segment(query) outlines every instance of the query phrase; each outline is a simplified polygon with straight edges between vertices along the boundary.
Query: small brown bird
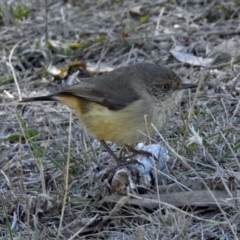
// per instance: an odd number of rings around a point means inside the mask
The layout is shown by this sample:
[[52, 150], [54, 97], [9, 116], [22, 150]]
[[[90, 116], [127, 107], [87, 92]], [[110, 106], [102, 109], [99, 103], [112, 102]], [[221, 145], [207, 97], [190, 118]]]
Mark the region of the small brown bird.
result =
[[87, 78], [83, 79], [78, 83], [59, 92], [45, 96], [35, 97], [24, 99], [20, 102], [41, 101], [58, 101], [74, 109], [84, 127], [106, 146], [104, 141], [108, 140], [120, 144], [134, 144], [144, 138], [144, 134], [151, 135], [155, 132], [151, 124], [155, 125], [156, 128], [160, 130], [164, 127], [172, 114], [177, 108], [183, 94], [183, 90], [189, 88], [196, 88], [195, 84], [182, 83], [181, 79], [171, 70], [163, 66], [152, 63], [144, 62], [132, 65], [118, 68], [105, 74], [92, 78]]

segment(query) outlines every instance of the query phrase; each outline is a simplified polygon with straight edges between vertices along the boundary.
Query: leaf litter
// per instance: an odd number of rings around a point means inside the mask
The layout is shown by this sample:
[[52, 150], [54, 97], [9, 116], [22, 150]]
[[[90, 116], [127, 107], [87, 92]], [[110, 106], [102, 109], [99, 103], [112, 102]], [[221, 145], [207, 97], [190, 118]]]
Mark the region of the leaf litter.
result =
[[[0, 85], [0, 182], [1, 186], [0, 203], [0, 235], [4, 240], [13, 237], [20, 239], [41, 237], [43, 239], [198, 239], [236, 239], [240, 238], [239, 197], [239, 161], [240, 157], [239, 100], [239, 18], [240, 6], [238, 1], [117, 1], [49, 1], [45, 2], [24, 0], [12, 7], [8, 2], [0, 3], [0, 40], [1, 44]], [[76, 77], [90, 77], [138, 61], [150, 61], [162, 64], [174, 70], [184, 81], [197, 82], [203, 77], [203, 83], [201, 87], [192, 113], [190, 113], [195, 91], [187, 92], [182, 101], [180, 107], [166, 127], [152, 141], [167, 147], [170, 155], [167, 163], [171, 174], [171, 179], [162, 185], [145, 186], [141, 183], [134, 191], [127, 185], [125, 196], [111, 194], [111, 179], [103, 178], [112, 162], [111, 157], [102, 149], [97, 141], [85, 134], [75, 115], [72, 118], [71, 131], [69, 135], [70, 109], [57, 103], [37, 103], [18, 106], [19, 94], [14, 79], [16, 80], [23, 96], [40, 95], [56, 91]], [[201, 145], [192, 140], [194, 134], [186, 130], [185, 125], [188, 121], [195, 133], [201, 138]], [[66, 175], [69, 177], [66, 202], [62, 203], [65, 190]], [[119, 151], [120, 147], [115, 144], [110, 144], [113, 150]], [[66, 159], [69, 158], [69, 167], [66, 172]], [[65, 203], [63, 218], [59, 218]], [[16, 45], [11, 59], [8, 58]], [[65, 79], [73, 74], [72, 79]]]

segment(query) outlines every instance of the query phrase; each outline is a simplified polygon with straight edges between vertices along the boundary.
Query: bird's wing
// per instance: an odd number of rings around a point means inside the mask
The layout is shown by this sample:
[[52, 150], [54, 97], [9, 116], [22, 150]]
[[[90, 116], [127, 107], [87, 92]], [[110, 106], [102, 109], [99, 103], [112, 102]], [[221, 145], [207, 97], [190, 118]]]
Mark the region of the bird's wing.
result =
[[123, 84], [111, 81], [106, 82], [104, 81], [99, 81], [99, 84], [96, 84], [96, 82], [89, 79], [85, 81], [72, 86], [58, 93], [58, 95], [70, 95], [79, 97], [99, 104], [106, 107], [111, 110], [120, 110], [127, 106], [133, 102], [139, 99], [139, 97], [135, 91], [131, 88], [127, 87]]

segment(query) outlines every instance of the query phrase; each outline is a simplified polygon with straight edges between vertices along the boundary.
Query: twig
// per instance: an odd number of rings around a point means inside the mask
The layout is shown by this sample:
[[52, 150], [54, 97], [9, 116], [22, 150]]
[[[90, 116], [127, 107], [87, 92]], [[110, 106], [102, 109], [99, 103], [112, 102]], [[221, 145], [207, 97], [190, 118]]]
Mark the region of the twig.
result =
[[71, 141], [72, 123], [72, 111], [70, 112], [69, 123], [69, 128], [68, 145], [68, 150], [67, 163], [65, 169], [65, 174], [64, 172], [65, 179], [64, 177], [65, 181], [64, 189], [63, 204], [61, 214], [59, 226], [58, 228], [57, 239], [59, 239], [60, 234], [62, 226], [64, 214], [68, 192], [69, 179], [69, 175], [70, 157], [70, 153]]
[[6, 61], [7, 67], [8, 65], [13, 75], [14, 81], [18, 92], [19, 98], [19, 100], [23, 99], [21, 97], [21, 93], [18, 82], [15, 72], [14, 68], [12, 64], [12, 57], [14, 52], [17, 47], [23, 40], [19, 40], [21, 41], [18, 41], [16, 45], [12, 48], [9, 56], [9, 60], [7, 63]]

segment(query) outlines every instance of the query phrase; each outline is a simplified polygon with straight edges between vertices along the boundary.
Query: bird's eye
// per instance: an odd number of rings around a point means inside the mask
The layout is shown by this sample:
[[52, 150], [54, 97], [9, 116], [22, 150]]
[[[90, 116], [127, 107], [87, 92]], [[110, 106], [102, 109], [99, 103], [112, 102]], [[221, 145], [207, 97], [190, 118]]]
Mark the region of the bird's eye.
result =
[[165, 85], [167, 84], [163, 85], [162, 84], [161, 88], [163, 91], [167, 91], [169, 89], [169, 85]]

